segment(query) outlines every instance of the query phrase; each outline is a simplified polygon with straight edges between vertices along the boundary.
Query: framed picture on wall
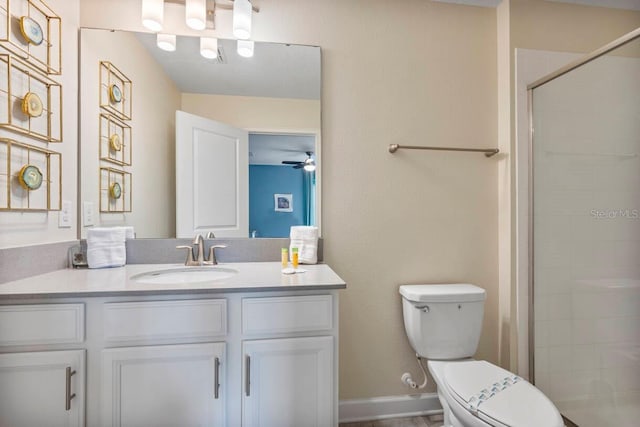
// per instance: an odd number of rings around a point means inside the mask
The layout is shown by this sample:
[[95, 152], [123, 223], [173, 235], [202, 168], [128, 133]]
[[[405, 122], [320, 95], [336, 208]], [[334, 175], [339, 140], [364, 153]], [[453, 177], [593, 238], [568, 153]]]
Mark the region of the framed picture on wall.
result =
[[277, 212], [293, 212], [292, 198], [292, 194], [274, 194], [274, 205], [275, 203], [274, 210]]

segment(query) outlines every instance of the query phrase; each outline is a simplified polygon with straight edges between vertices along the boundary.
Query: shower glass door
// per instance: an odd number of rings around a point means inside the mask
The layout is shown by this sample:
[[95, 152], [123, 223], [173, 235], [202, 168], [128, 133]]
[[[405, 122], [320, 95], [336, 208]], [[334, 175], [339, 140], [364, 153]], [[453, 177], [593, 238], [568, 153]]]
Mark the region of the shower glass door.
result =
[[551, 398], [565, 416], [581, 427], [600, 426], [637, 426], [640, 419], [640, 38], [628, 43], [532, 90], [533, 246], [533, 318], [534, 380], [536, 385]]

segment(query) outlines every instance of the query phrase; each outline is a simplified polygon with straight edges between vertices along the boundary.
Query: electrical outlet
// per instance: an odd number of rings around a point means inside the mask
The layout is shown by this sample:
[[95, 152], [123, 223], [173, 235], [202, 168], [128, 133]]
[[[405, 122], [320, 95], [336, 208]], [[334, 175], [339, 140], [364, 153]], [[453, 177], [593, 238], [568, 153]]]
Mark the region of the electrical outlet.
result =
[[62, 203], [62, 207], [59, 213], [59, 222], [58, 224], [59, 228], [70, 228], [72, 220], [72, 205], [71, 201], [63, 200]]
[[83, 225], [84, 227], [93, 226], [94, 224], [94, 203], [92, 202], [83, 202]]

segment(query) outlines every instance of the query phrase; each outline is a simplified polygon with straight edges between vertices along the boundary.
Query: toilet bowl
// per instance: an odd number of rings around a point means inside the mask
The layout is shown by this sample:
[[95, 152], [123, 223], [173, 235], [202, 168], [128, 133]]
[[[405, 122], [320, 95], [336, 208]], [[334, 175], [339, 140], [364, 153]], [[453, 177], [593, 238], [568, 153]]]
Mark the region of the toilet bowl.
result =
[[427, 366], [437, 385], [438, 397], [443, 408], [445, 426], [460, 427], [492, 426], [499, 427], [563, 427], [564, 423], [556, 407], [541, 391], [519, 376], [486, 361], [472, 359], [479, 341], [486, 293], [482, 288], [468, 284], [440, 284], [436, 285], [402, 285], [399, 290], [402, 298], [405, 329], [410, 342], [417, 355], [428, 360]]

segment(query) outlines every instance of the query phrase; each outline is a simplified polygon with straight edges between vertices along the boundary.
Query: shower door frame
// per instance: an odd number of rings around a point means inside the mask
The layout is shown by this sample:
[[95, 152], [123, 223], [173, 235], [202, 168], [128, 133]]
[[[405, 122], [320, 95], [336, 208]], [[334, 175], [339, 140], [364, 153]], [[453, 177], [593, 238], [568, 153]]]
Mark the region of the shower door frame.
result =
[[533, 112], [533, 90], [586, 64], [640, 37], [640, 27], [586, 55], [527, 85], [528, 131], [528, 251], [528, 327], [529, 363], [529, 380], [535, 384], [535, 376], [534, 353], [535, 346], [534, 337], [534, 325], [535, 321], [534, 304], [534, 207], [534, 176], [533, 169], [534, 165], [533, 152], [534, 141]]

